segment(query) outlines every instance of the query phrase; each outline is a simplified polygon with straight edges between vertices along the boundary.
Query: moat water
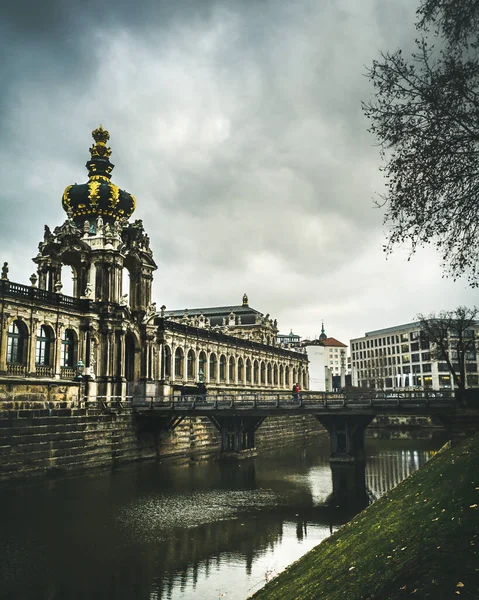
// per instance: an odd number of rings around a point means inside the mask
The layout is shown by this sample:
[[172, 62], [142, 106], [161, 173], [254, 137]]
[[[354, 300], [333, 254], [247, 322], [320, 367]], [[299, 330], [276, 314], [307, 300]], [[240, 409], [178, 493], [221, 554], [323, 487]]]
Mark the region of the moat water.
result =
[[[240, 462], [208, 461], [178, 464], [171, 462], [134, 464], [111, 472], [22, 484], [0, 485], [0, 598], [7, 600], [244, 600], [273, 576], [307, 552], [345, 523], [353, 515], [323, 505], [332, 490], [328, 437], [323, 435], [305, 447], [296, 446]], [[370, 495], [377, 498], [425, 463], [446, 440], [441, 434], [427, 439], [367, 439], [366, 444], [367, 457], [366, 482]]]

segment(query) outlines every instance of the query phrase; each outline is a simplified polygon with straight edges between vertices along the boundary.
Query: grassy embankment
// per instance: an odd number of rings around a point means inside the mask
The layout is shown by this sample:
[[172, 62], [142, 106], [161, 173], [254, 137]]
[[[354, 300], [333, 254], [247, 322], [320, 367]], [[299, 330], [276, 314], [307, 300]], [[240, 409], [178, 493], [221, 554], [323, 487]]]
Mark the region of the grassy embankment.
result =
[[390, 600], [402, 598], [432, 599], [436, 600], [460, 598], [479, 599], [479, 433], [456, 447], [440, 452], [421, 469], [361, 513], [350, 522], [290, 567], [253, 596], [257, 600], [308, 600], [313, 599], [336, 600]]

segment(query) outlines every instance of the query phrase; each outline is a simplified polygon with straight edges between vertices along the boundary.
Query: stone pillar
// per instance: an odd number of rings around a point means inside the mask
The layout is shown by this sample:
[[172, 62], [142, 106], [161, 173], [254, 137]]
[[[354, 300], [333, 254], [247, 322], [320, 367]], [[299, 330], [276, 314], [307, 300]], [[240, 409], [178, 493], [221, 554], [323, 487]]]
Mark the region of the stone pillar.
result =
[[62, 339], [62, 335], [63, 327], [57, 325], [55, 333], [55, 341], [53, 345], [53, 349], [54, 355], [52, 361], [54, 378], [57, 379], [61, 378], [61, 361]]
[[188, 380], [187, 360], [188, 353], [185, 347], [183, 347], [183, 383], [187, 382]]
[[8, 334], [8, 327], [9, 315], [3, 314], [0, 320], [0, 374], [5, 374], [7, 371], [6, 357]]
[[366, 493], [365, 474], [364, 431], [376, 414], [347, 415], [343, 414], [316, 414], [315, 416], [327, 430], [330, 436], [330, 463], [332, 471], [334, 501], [339, 505], [360, 505], [367, 501]]
[[30, 325], [30, 334], [28, 338], [27, 357], [27, 361], [26, 368], [27, 374], [36, 375], [35, 353], [36, 355], [36, 333], [39, 323], [38, 319], [32, 319]]
[[175, 366], [176, 362], [175, 358], [177, 345], [172, 342], [171, 349], [171, 359], [170, 372], [171, 370], [170, 376], [170, 380], [172, 384], [174, 383], [176, 379], [176, 375], [175, 370], [176, 372]]
[[205, 383], [206, 385], [210, 383], [210, 359], [211, 353], [205, 352], [206, 357], [205, 370]]
[[117, 374], [119, 378], [123, 381], [126, 377], [125, 373], [126, 355], [126, 345], [125, 340], [126, 330], [122, 329], [118, 331], [119, 337], [119, 346], [118, 350], [119, 354], [119, 371]]

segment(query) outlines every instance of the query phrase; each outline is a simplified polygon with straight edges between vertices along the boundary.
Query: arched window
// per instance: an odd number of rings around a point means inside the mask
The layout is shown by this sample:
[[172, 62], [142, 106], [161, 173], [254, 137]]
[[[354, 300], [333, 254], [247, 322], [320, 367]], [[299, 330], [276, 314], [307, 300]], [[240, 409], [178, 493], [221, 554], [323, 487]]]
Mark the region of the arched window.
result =
[[26, 326], [22, 322], [17, 320], [11, 323], [8, 329], [7, 350], [7, 355], [6, 359], [8, 364], [25, 364], [25, 357], [27, 334]]
[[202, 382], [206, 380], [206, 355], [204, 351], [201, 351], [199, 357], [199, 366], [198, 379], [201, 383]]
[[229, 382], [231, 383], [235, 383], [235, 361], [233, 357], [231, 356], [229, 360]]
[[243, 358], [242, 360], [241, 356], [238, 360], [237, 374], [238, 378], [238, 382], [241, 383], [243, 382], [244, 368]]
[[75, 332], [71, 329], [65, 329], [62, 337], [61, 346], [60, 367], [75, 367]]
[[175, 377], [183, 377], [183, 362], [184, 356], [183, 349], [179, 347], [178, 347], [175, 352]]
[[303, 389], [307, 389], [308, 385], [307, 377], [307, 373], [305, 370], [303, 373], [303, 378], [302, 387]]
[[265, 384], [266, 382], [266, 367], [264, 362], [262, 360], [260, 369], [261, 373], [261, 384]]
[[165, 345], [164, 352], [164, 376], [166, 377], [170, 377], [171, 375], [171, 350], [169, 346]]
[[135, 338], [132, 332], [128, 331], [125, 336], [125, 376], [126, 380], [130, 382], [135, 380]]
[[195, 361], [196, 359], [194, 351], [191, 348], [188, 352], [187, 359], [187, 375], [188, 379], [194, 379], [195, 375]]
[[294, 383], [299, 383], [299, 381], [297, 379], [296, 369], [294, 367], [292, 370], [292, 385], [296, 384]]
[[255, 360], [253, 364], [253, 382], [254, 384], [258, 384], [259, 382], [259, 368], [257, 360]]
[[288, 386], [292, 385], [290, 382], [290, 375], [289, 368], [287, 367], [285, 367], [285, 385]]
[[272, 383], [272, 368], [270, 363], [268, 363], [267, 368], [267, 382], [270, 386]]
[[36, 335], [36, 354], [35, 359], [36, 365], [42, 366], [43, 365], [51, 365], [53, 336], [50, 328], [44, 325], [43, 325], [38, 328]]
[[217, 360], [216, 356], [213, 352], [210, 356], [209, 364], [210, 374], [210, 381], [216, 381], [217, 377]]
[[278, 384], [278, 366], [275, 364], [273, 368], [273, 383], [276, 387]]
[[282, 388], [284, 385], [284, 370], [283, 365], [280, 365], [279, 372], [279, 384]]
[[226, 357], [223, 355], [220, 356], [219, 369], [219, 378], [222, 383], [226, 380]]
[[246, 361], [246, 383], [248, 383], [250, 384], [252, 380], [252, 371], [251, 362], [249, 358]]

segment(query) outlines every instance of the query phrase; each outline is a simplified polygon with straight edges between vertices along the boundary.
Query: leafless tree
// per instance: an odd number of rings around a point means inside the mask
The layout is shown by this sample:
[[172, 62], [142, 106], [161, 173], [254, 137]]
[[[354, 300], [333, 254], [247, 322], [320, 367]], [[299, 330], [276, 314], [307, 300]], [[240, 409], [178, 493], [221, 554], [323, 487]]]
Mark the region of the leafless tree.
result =
[[367, 74], [374, 88], [373, 98], [363, 104], [363, 110], [371, 123], [370, 130], [379, 140], [387, 183], [386, 192], [378, 203], [385, 207], [385, 223], [390, 226], [388, 242], [383, 249], [390, 253], [395, 245], [409, 242], [413, 253], [418, 246], [432, 242], [442, 253], [444, 272], [455, 277], [467, 275], [470, 285], [477, 287], [479, 283], [479, 2], [475, 0], [422, 0], [417, 12], [417, 29], [419, 33], [415, 53], [406, 57], [401, 49], [381, 54], [381, 58], [374, 61]]
[[442, 311], [437, 314], [433, 313], [428, 315], [418, 314], [416, 318], [420, 322], [424, 337], [431, 345], [431, 359], [445, 361], [456, 386], [462, 392], [466, 386], [466, 360], [469, 355], [476, 355], [479, 340], [473, 327], [478, 324], [477, 318], [479, 314], [479, 309], [475, 307], [471, 308], [461, 306], [452, 311]]

